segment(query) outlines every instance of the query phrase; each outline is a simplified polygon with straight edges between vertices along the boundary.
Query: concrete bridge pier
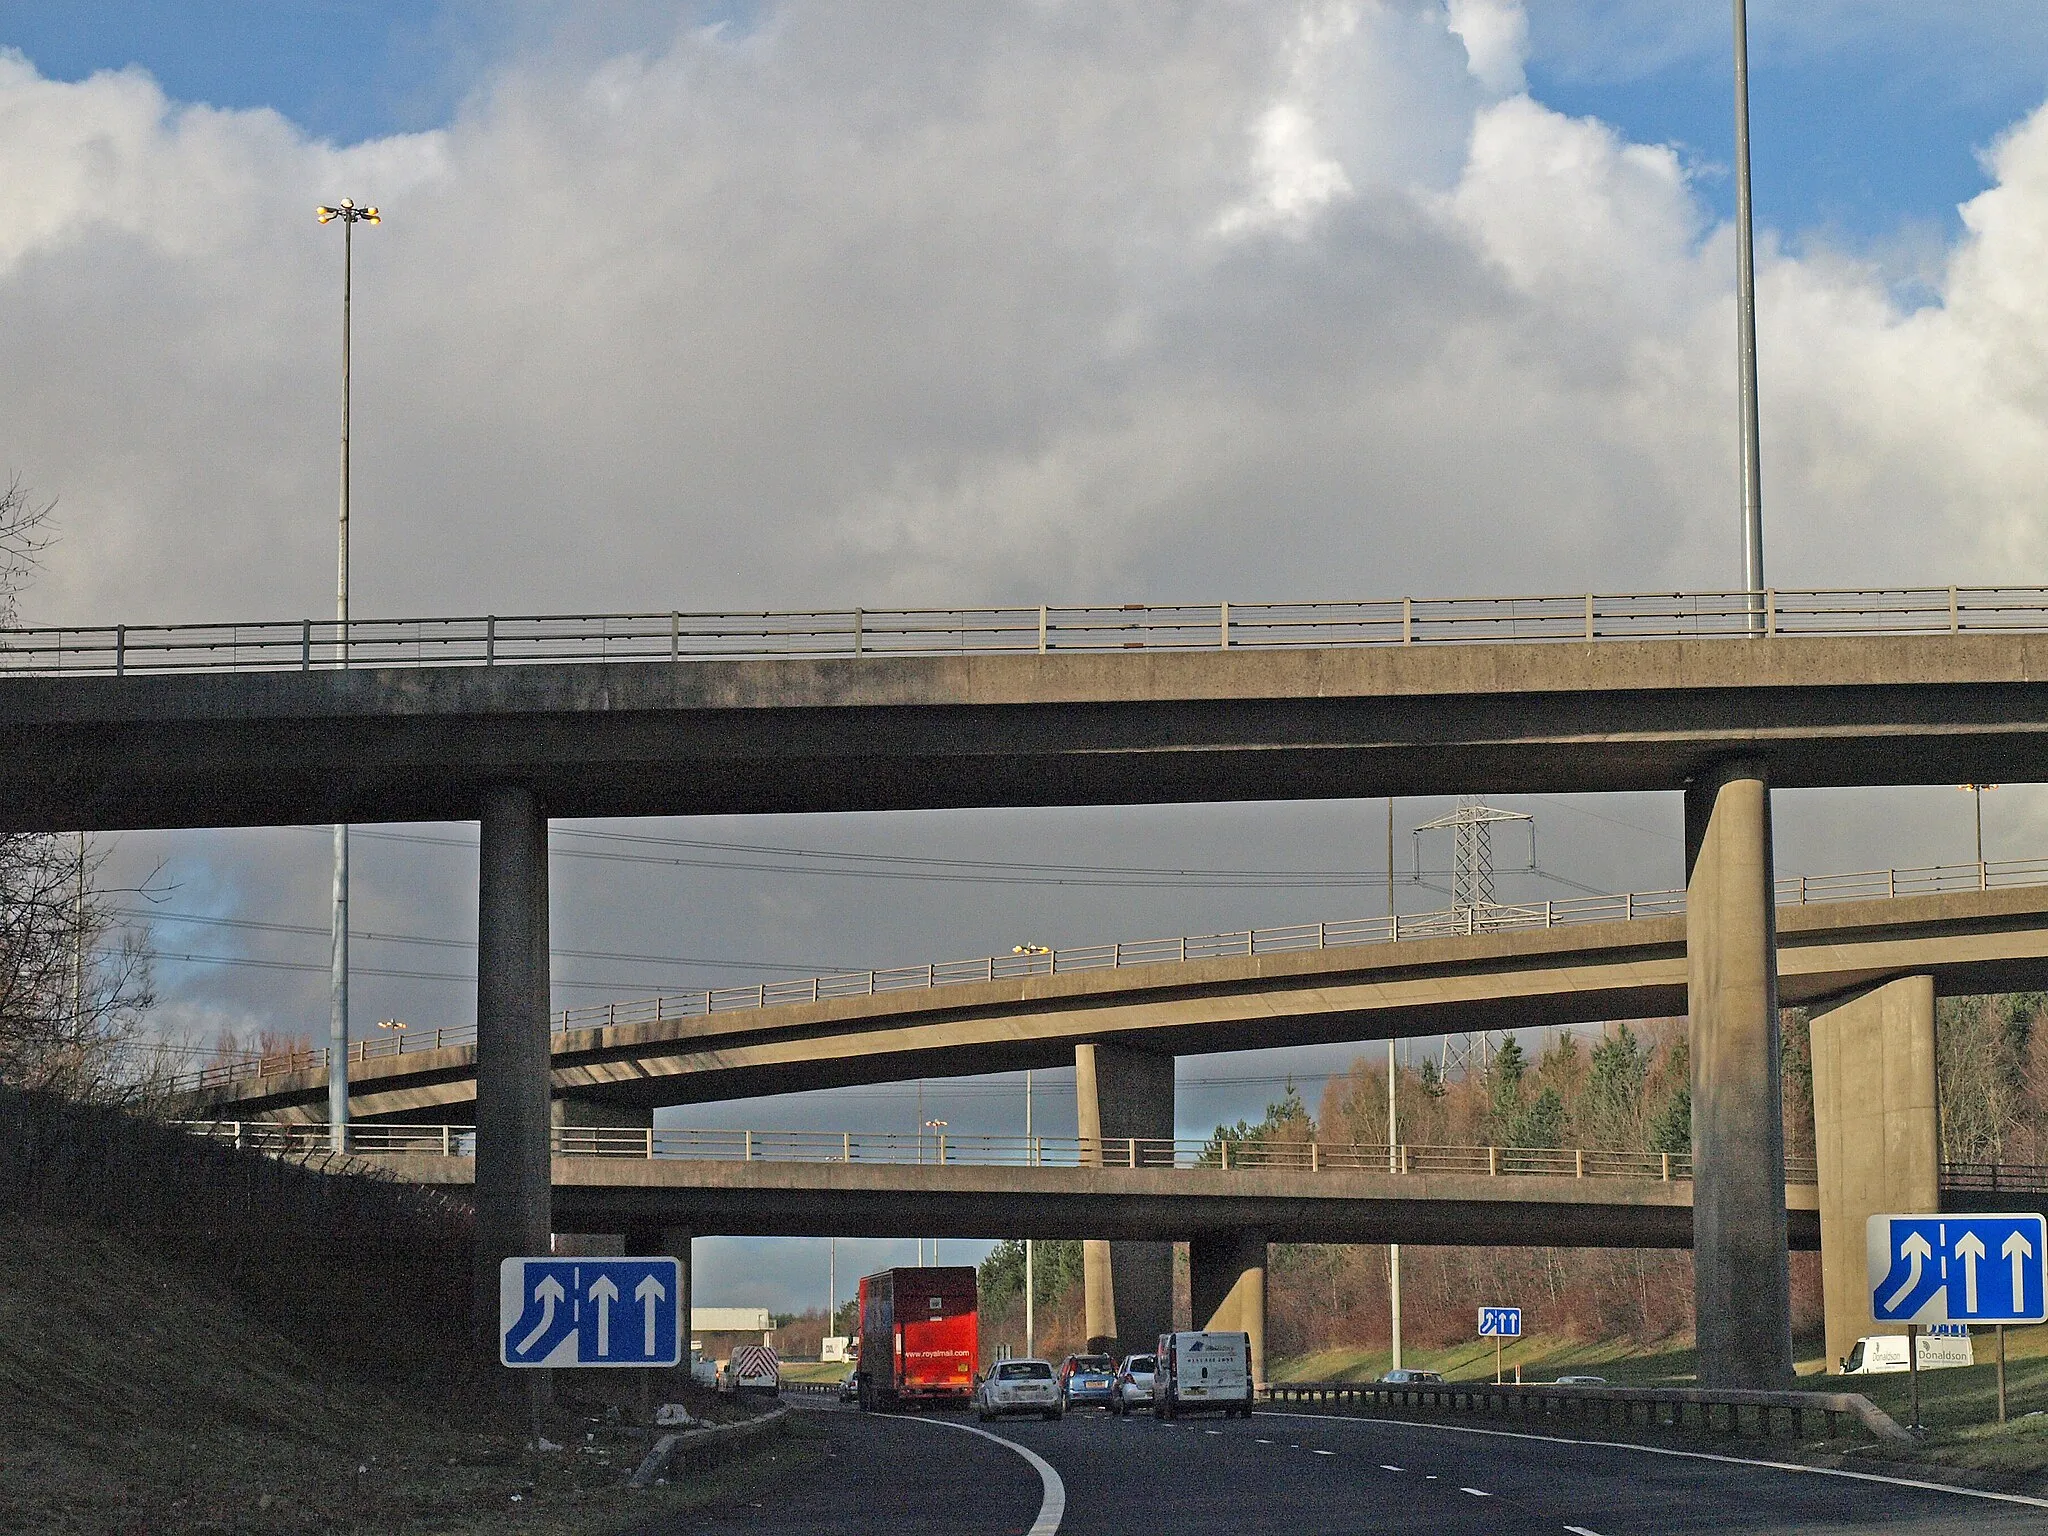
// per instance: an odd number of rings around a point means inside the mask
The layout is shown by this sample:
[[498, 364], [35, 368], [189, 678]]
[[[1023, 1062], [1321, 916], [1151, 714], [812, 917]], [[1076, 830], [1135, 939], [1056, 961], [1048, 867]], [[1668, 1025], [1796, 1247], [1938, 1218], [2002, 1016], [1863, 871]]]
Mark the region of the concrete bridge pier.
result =
[[1871, 1317], [1866, 1252], [1866, 1219], [1879, 1213], [1932, 1213], [1940, 1210], [1940, 1152], [1936, 1075], [1935, 986], [1931, 975], [1902, 977], [1813, 1012], [1811, 1040], [1827, 1358], [1836, 1367], [1860, 1335], [1880, 1330]]
[[[1129, 1147], [1115, 1144], [1126, 1137], [1170, 1141], [1175, 1133], [1174, 1057], [1114, 1044], [1083, 1044], [1076, 1047], [1078, 1128], [1087, 1162], [1097, 1165], [1129, 1159]], [[1147, 1349], [1172, 1326], [1173, 1246], [1169, 1242], [1084, 1240], [1084, 1311], [1089, 1350], [1126, 1352]]]
[[549, 1253], [551, 1221], [549, 1026], [549, 918], [547, 820], [531, 790], [506, 784], [485, 791], [480, 821], [475, 1194], [476, 1235], [472, 1322], [477, 1341], [496, 1359], [499, 1269], [505, 1257]]
[[1687, 879], [1686, 933], [1694, 1172], [1694, 1253], [1699, 1382], [1703, 1387], [1776, 1389], [1792, 1382], [1772, 837], [1769, 791], [1761, 763], [1733, 759], [1702, 770], [1687, 783], [1684, 802]]
[[1266, 1382], [1266, 1293], [1267, 1237], [1263, 1231], [1239, 1229], [1197, 1234], [1189, 1243], [1191, 1311], [1197, 1330], [1242, 1331], [1249, 1335], [1254, 1384], [1262, 1389]]

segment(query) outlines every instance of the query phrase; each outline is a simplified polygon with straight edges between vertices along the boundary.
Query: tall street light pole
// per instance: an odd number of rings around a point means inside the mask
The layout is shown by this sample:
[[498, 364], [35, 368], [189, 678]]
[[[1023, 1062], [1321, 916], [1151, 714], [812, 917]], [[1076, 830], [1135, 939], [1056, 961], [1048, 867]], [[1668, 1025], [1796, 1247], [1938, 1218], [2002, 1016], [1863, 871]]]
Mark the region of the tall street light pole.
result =
[[[1391, 1369], [1398, 1370], [1402, 1367], [1402, 1337], [1400, 1248], [1397, 1243], [1389, 1245], [1389, 1272]], [[1389, 1172], [1398, 1172], [1397, 1065], [1395, 1040], [1388, 1040], [1388, 1089], [1387, 1100]], [[1395, 928], [1394, 851], [1394, 800], [1390, 796], [1387, 801], [1387, 886], [1391, 937]]]
[[1744, 576], [1749, 634], [1759, 637], [1765, 632], [1763, 547], [1752, 202], [1751, 187], [1748, 73], [1745, 0], [1733, 0], [1738, 268], [1738, 351], [1740, 382], [1741, 475], [1744, 519]]
[[[347, 824], [334, 825], [334, 844], [330, 1039], [328, 1057], [330, 1145], [338, 1153], [347, 1151], [349, 1116], [348, 1072], [349, 1026], [348, 999], [348, 947], [349, 849]], [[353, 227], [359, 222], [380, 223], [379, 211], [344, 198], [338, 206], [319, 206], [317, 220], [323, 224], [338, 220], [344, 225], [344, 276], [342, 342], [342, 404], [340, 448], [336, 663], [345, 669], [349, 664], [350, 456], [352, 252]]]

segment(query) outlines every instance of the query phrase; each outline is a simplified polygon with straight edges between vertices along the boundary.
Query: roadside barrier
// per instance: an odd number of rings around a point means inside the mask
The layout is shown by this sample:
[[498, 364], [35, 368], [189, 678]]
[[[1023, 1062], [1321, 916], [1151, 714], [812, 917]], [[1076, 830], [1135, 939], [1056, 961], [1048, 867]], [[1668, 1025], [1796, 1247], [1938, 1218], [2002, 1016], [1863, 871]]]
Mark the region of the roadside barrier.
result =
[[1267, 1390], [1269, 1403], [1394, 1415], [1419, 1412], [1492, 1414], [1527, 1421], [1576, 1419], [1582, 1425], [1608, 1427], [1634, 1427], [1639, 1405], [1644, 1427], [1741, 1434], [1745, 1408], [1760, 1438], [1775, 1434], [1781, 1409], [1789, 1438], [1800, 1438], [1809, 1414], [1823, 1417], [1829, 1439], [1840, 1436], [1843, 1418], [1851, 1418], [1882, 1441], [1910, 1442], [1912, 1437], [1888, 1415], [1859, 1393], [1682, 1388], [1639, 1388], [1451, 1381], [1442, 1383], [1400, 1384], [1332, 1382], [1271, 1384]]

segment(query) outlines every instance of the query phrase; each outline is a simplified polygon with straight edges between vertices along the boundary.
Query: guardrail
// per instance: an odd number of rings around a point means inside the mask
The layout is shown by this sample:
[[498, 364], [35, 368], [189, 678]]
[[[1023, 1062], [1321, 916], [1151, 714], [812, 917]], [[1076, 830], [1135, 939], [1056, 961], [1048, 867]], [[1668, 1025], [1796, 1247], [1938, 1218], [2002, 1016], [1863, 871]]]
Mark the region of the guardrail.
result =
[[[1305, 1142], [1238, 1142], [1225, 1138], [1190, 1139], [1023, 1137], [938, 1134], [666, 1129], [556, 1126], [549, 1133], [554, 1155], [673, 1160], [1043, 1168], [1108, 1168], [1234, 1171], [1347, 1172], [1685, 1181], [1692, 1177], [1691, 1155], [1602, 1149]], [[349, 1127], [349, 1151], [361, 1155], [471, 1156], [474, 1151], [474, 1126], [371, 1123]], [[195, 1134], [242, 1148], [289, 1155], [330, 1144], [328, 1127], [259, 1121], [187, 1121], [180, 1124]], [[1788, 1183], [1813, 1183], [1818, 1173], [1811, 1159], [1787, 1159]]]
[[1637, 1406], [1642, 1408], [1645, 1427], [1686, 1429], [1689, 1409], [1695, 1427], [1712, 1434], [1724, 1409], [1728, 1435], [1740, 1435], [1744, 1409], [1762, 1438], [1772, 1435], [1779, 1411], [1784, 1410], [1789, 1436], [1799, 1438], [1808, 1413], [1825, 1417], [1829, 1439], [1838, 1438], [1843, 1418], [1851, 1418], [1882, 1440], [1910, 1444], [1910, 1434], [1860, 1393], [1646, 1388], [1450, 1381], [1442, 1383], [1393, 1385], [1374, 1383], [1272, 1383], [1268, 1389], [1268, 1402], [1393, 1414], [1402, 1411], [1488, 1413], [1519, 1417], [1565, 1419], [1575, 1407], [1582, 1423], [1590, 1426], [1597, 1407], [1602, 1427], [1613, 1427], [1618, 1412], [1622, 1427], [1634, 1426]]
[[1972, 1162], [1943, 1163], [1941, 1170], [1941, 1183], [1944, 1188], [1974, 1192], [2010, 1192], [2035, 1194], [2048, 1193], [2048, 1166], [2023, 1164], [1996, 1164]]
[[[1660, 890], [1445, 909], [1434, 912], [1327, 921], [1223, 933], [1116, 942], [771, 982], [566, 1009], [550, 1016], [551, 1033], [648, 1024], [791, 1004], [1100, 969], [1167, 964], [1673, 916], [1684, 913], [1684, 890]], [[1775, 891], [1781, 907], [2048, 884], [2048, 859], [2020, 859], [1778, 878]], [[326, 1069], [327, 1048], [227, 1061], [173, 1077], [170, 1092], [194, 1092], [272, 1076]], [[473, 1025], [393, 1033], [351, 1044], [348, 1060], [358, 1062], [474, 1042]]]
[[664, 612], [337, 620], [326, 619], [0, 630], [0, 674], [62, 675], [639, 661], [700, 661], [789, 657], [1360, 647], [1525, 642], [1748, 638], [1759, 608], [1766, 638], [2048, 631], [2048, 587], [1949, 587], [1400, 598], [1323, 602], [877, 609], [726, 613]]

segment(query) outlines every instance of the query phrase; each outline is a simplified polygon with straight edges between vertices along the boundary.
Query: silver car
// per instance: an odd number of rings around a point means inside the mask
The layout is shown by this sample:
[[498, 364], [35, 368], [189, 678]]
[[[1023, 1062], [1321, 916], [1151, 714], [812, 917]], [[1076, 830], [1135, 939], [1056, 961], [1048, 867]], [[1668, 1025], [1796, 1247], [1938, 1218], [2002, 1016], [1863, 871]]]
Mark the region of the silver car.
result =
[[1152, 1404], [1156, 1363], [1154, 1355], [1130, 1355], [1124, 1361], [1113, 1378], [1109, 1408], [1113, 1414], [1128, 1415], [1134, 1407], [1148, 1407]]
[[1053, 1368], [1048, 1361], [1033, 1359], [998, 1360], [975, 1392], [976, 1415], [984, 1422], [1007, 1415], [1034, 1414], [1050, 1421], [1059, 1420], [1062, 1411]]

